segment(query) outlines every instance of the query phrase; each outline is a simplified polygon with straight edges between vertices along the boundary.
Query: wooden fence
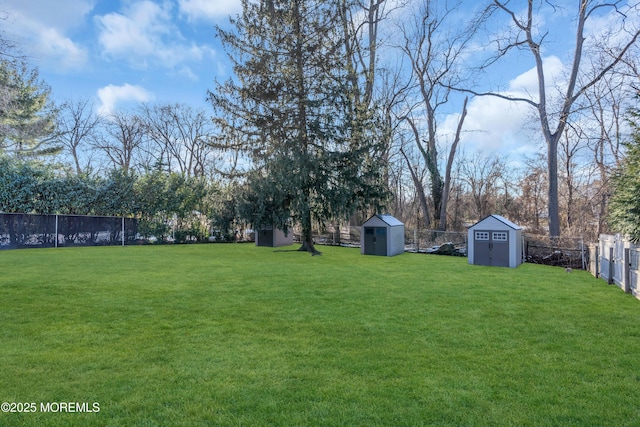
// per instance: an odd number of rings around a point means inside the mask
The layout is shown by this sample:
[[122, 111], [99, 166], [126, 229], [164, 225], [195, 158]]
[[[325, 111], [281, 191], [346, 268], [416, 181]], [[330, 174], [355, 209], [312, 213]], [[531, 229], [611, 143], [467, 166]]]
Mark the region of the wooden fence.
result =
[[612, 235], [604, 235], [600, 235], [598, 244], [590, 245], [589, 270], [596, 277], [602, 278], [610, 284], [614, 284], [619, 287], [625, 292], [633, 294], [635, 297], [640, 299], [640, 290], [639, 281], [640, 273], [639, 269], [640, 251], [640, 245], [636, 245], [620, 234]]

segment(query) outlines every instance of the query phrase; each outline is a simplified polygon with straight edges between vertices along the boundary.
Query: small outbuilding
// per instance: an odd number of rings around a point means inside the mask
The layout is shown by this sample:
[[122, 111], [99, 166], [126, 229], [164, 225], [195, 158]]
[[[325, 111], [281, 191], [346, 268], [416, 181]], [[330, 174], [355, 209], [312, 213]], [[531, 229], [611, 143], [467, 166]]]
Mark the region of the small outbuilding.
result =
[[376, 214], [362, 224], [361, 235], [361, 254], [367, 255], [394, 256], [404, 252], [404, 224], [393, 216], [388, 214]]
[[505, 218], [499, 215], [490, 215], [469, 228], [468, 231], [468, 264], [507, 267], [514, 268], [521, 264], [523, 260], [523, 249], [522, 228]]
[[262, 226], [255, 232], [255, 238], [256, 246], [278, 247], [283, 246], [288, 246], [293, 244], [293, 233], [291, 229], [287, 234], [282, 230], [272, 226]]

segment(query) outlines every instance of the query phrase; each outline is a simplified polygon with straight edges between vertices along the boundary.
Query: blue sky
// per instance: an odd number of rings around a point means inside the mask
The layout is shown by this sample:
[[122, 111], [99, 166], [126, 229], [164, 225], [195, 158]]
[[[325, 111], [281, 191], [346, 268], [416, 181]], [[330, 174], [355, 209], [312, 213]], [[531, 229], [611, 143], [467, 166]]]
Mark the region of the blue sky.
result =
[[206, 91], [213, 88], [214, 77], [230, 73], [224, 60], [225, 56], [214, 38], [214, 25], [227, 23], [229, 14], [240, 12], [240, 0], [178, 0], [172, 1], [130, 0], [0, 0], [0, 8], [6, 19], [0, 22], [7, 37], [15, 41], [39, 69], [41, 78], [50, 85], [56, 100], [92, 98], [97, 108], [105, 112], [142, 101], [166, 103], [181, 102], [206, 109]]
[[[224, 52], [215, 38], [215, 25], [227, 25], [229, 15], [241, 12], [240, 0], [0, 0], [0, 9], [3, 19], [0, 24], [5, 36], [17, 43], [39, 69], [41, 78], [51, 86], [56, 101], [84, 98], [92, 98], [97, 109], [104, 113], [136, 105], [140, 102], [161, 103], [185, 103], [197, 108], [209, 109], [206, 99], [206, 90], [214, 88], [214, 80], [227, 78], [231, 71]], [[536, 124], [529, 107], [493, 98], [474, 98], [469, 105], [462, 147], [472, 153], [476, 151], [532, 154], [541, 148], [540, 135], [527, 134], [523, 127], [526, 122]], [[573, 6], [540, 9], [537, 18], [549, 32], [544, 59], [549, 88], [562, 80], [570, 64], [568, 60], [572, 47], [571, 24], [574, 13]], [[486, 85], [512, 95], [534, 96], [537, 90], [537, 82], [531, 57], [526, 55], [519, 59], [503, 63], [500, 68], [494, 68]], [[587, 29], [591, 37], [610, 25], [605, 15], [592, 20]], [[455, 129], [457, 116], [453, 110], [440, 126], [440, 131], [452, 133]], [[397, 63], [388, 51], [381, 51], [382, 61]], [[469, 11], [480, 3], [469, 0]]]

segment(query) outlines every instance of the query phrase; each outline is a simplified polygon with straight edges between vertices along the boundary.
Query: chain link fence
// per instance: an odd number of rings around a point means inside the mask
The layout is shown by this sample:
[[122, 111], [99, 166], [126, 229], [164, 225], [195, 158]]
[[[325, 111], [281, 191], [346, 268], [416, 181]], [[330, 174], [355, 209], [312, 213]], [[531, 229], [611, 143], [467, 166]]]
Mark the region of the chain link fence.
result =
[[574, 269], [580, 269], [587, 270], [589, 265], [589, 250], [582, 237], [550, 237], [546, 236], [525, 234], [524, 256], [525, 262], [555, 266]]
[[[108, 245], [127, 245], [139, 243], [138, 222], [133, 218], [67, 215], [47, 215], [0, 213], [0, 249], [10, 249], [40, 247], [85, 246]], [[526, 262], [578, 269], [589, 269], [589, 250], [582, 237], [552, 237], [524, 234], [523, 257]], [[405, 228], [405, 252], [467, 256], [467, 231], [443, 231]], [[361, 247], [361, 226], [330, 226], [323, 230], [315, 230], [314, 239], [317, 244], [351, 247]], [[294, 242], [301, 242], [301, 234], [299, 228], [294, 228]]]
[[[405, 251], [417, 253], [436, 253], [450, 255], [457, 255], [466, 256], [467, 232], [456, 232], [431, 230], [411, 229], [405, 228]], [[316, 230], [313, 232], [315, 244], [351, 247], [360, 247], [361, 243], [361, 226], [345, 226], [337, 227], [331, 226], [322, 231]], [[301, 242], [302, 238], [300, 230], [294, 228], [294, 242]]]
[[[589, 264], [589, 250], [582, 237], [567, 237], [553, 238], [546, 236], [523, 233], [523, 258], [525, 262], [576, 269], [587, 269]], [[405, 252], [463, 256], [467, 256], [468, 231], [443, 231], [405, 228]], [[349, 247], [360, 247], [361, 226], [331, 226], [323, 231], [318, 230], [314, 231], [314, 240], [316, 244], [333, 245]], [[294, 228], [294, 242], [301, 242], [300, 230]]]
[[51, 215], [8, 213], [0, 213], [0, 249], [43, 248], [82, 246], [128, 245], [137, 243], [137, 220], [133, 218], [71, 215]]

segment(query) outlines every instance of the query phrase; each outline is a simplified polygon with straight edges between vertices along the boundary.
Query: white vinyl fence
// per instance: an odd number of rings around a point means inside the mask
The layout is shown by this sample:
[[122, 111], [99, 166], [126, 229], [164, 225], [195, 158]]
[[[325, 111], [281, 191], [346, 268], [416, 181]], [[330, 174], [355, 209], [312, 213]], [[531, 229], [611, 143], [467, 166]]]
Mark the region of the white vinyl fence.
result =
[[590, 246], [590, 271], [595, 277], [599, 277], [605, 280], [610, 284], [614, 284], [619, 287], [624, 291], [632, 294], [640, 299], [640, 288], [638, 283], [640, 274], [639, 270], [640, 246], [632, 243], [624, 236], [619, 234], [613, 235], [604, 235], [600, 235], [598, 244]]

